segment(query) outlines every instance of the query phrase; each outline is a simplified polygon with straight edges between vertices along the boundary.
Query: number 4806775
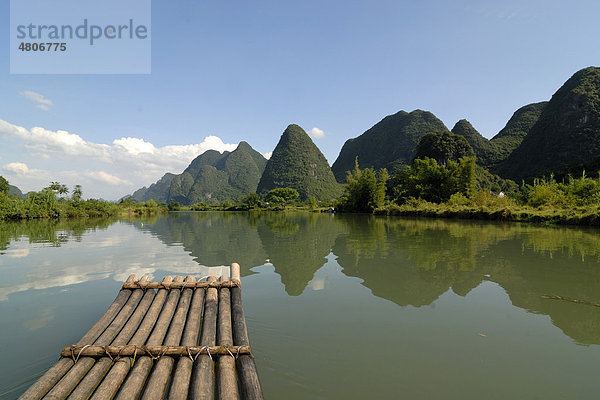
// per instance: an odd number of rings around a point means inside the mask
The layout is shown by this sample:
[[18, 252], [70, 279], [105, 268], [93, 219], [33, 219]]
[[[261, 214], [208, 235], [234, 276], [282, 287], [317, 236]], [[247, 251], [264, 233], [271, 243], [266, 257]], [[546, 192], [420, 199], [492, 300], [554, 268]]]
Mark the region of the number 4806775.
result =
[[50, 52], [51, 51], [59, 51], [63, 52], [67, 50], [66, 43], [51, 42], [45, 43], [34, 43], [22, 42], [18, 48], [18, 49], [22, 51], [35, 51], [35, 52], [39, 51], [41, 52], [46, 51]]

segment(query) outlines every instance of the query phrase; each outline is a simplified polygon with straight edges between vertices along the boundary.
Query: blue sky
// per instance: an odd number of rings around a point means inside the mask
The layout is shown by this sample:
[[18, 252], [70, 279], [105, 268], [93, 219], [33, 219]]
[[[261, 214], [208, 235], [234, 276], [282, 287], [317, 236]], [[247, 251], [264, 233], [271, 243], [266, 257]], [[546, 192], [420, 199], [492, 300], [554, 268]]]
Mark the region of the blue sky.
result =
[[[155, 181], [166, 172], [180, 173], [195, 154], [208, 148], [231, 149], [243, 139], [263, 154], [272, 151], [287, 124], [297, 123], [307, 130], [318, 128], [324, 135], [313, 139], [332, 164], [346, 139], [358, 136], [387, 115], [402, 110], [422, 109], [431, 111], [450, 128], [460, 119], [467, 118], [485, 137], [492, 137], [503, 127], [515, 110], [526, 104], [546, 100], [578, 69], [600, 64], [600, 2], [594, 1], [447, 1], [211, 1], [172, 0], [152, 3], [152, 72], [148, 75], [10, 75], [8, 39], [0, 42], [0, 117], [0, 174], [25, 190], [37, 190], [51, 180], [84, 185], [84, 195], [114, 199]], [[0, 26], [9, 25], [9, 1], [0, 6]], [[154, 155], [161, 162], [147, 163]]]

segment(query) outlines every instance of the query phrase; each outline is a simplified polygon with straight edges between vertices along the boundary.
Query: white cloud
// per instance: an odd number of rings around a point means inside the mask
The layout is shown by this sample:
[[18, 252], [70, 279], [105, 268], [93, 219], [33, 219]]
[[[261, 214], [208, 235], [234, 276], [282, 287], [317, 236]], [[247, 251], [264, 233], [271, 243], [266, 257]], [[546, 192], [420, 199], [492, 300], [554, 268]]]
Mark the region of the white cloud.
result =
[[273, 153], [274, 152], [268, 152], [262, 155], [268, 160], [269, 159], [270, 159]]
[[[23, 190], [39, 190], [50, 182], [58, 180], [70, 186], [77, 184], [84, 185], [84, 196], [116, 199], [137, 189], [155, 182], [167, 172], [181, 173], [195, 157], [208, 150], [233, 151], [238, 145], [224, 143], [218, 136], [208, 136], [200, 143], [185, 145], [172, 145], [157, 147], [141, 138], [123, 137], [113, 140], [111, 144], [94, 143], [85, 140], [79, 135], [62, 130], [53, 131], [38, 127], [27, 129], [0, 119], [0, 136], [21, 141], [27, 156], [31, 157], [28, 165], [22, 162], [10, 162], [2, 168], [12, 174], [13, 179], [9, 181]], [[51, 159], [52, 164], [63, 164], [59, 167], [51, 168], [38, 164]]]
[[[210, 275], [228, 275], [229, 266], [211, 266], [199, 265], [182, 247], [166, 245], [150, 233], [142, 234], [132, 224], [116, 224], [105, 230], [96, 231], [93, 235], [87, 235], [82, 238], [83, 245], [88, 247], [117, 246], [122, 249], [144, 249], [144, 252], [136, 251], [119, 252], [119, 257], [108, 255], [92, 258], [83, 264], [77, 257], [59, 257], [49, 260], [32, 250], [29, 254], [19, 251], [14, 251], [13, 256], [21, 256], [31, 267], [30, 273], [16, 271], [15, 284], [0, 286], [0, 303], [8, 300], [10, 295], [26, 291], [62, 287], [66, 289], [72, 285], [104, 279], [111, 278], [119, 282], [125, 281], [130, 274], [135, 273], [140, 277], [144, 275], [153, 275], [162, 270], [172, 275], [194, 275], [197, 279]], [[69, 252], [70, 243], [65, 243], [56, 251]], [[12, 242], [9, 247], [7, 257], [19, 242]], [[118, 235], [118, 241], [113, 240]]]
[[3, 166], [3, 169], [8, 172], [12, 172], [15, 174], [20, 175], [24, 175], [28, 174], [29, 170], [28, 166], [26, 164], [18, 162], [12, 162], [14, 163], [9, 163]]
[[101, 183], [105, 183], [111, 185], [130, 185], [132, 184], [129, 180], [122, 179], [117, 176], [107, 173], [103, 171], [84, 171], [85, 175], [92, 180], [94, 180]]
[[144, 141], [143, 139], [127, 137], [112, 141], [114, 145], [128, 152], [129, 154], [136, 155], [143, 153], [154, 154], [155, 148], [153, 144]]
[[42, 94], [31, 91], [24, 91], [19, 93], [23, 97], [35, 103], [36, 103], [36, 107], [41, 109], [47, 111], [49, 110], [49, 106], [53, 106], [53, 102], [49, 99], [45, 98]]
[[10, 249], [5, 251], [5, 256], [11, 258], [22, 258], [27, 257], [30, 253], [30, 252], [29, 248], [20, 248], [16, 249]]
[[313, 127], [312, 129], [307, 132], [310, 137], [317, 139], [324, 137], [325, 135], [324, 131], [316, 127]]

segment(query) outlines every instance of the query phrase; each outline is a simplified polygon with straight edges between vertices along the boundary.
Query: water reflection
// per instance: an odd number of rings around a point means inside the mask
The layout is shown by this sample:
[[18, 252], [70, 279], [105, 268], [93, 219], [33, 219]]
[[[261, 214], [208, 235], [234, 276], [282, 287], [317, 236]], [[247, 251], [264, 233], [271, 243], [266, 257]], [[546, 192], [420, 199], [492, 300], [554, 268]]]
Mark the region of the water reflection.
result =
[[[310, 215], [274, 213], [266, 215], [257, 228], [263, 245], [270, 262], [275, 267], [275, 272], [279, 274], [287, 292], [291, 296], [300, 295], [311, 281], [315, 273], [325, 264], [337, 237], [344, 232], [345, 226], [336, 219], [326, 215], [308, 214]], [[319, 283], [314, 283], [317, 288]]]
[[229, 265], [233, 262], [241, 263], [242, 277], [251, 274], [250, 267], [263, 264], [268, 257], [261, 242], [257, 228], [263, 214], [255, 213], [221, 213], [201, 212], [199, 213], [173, 213], [167, 218], [160, 218], [146, 222], [134, 221], [133, 224], [140, 229], [152, 234], [169, 246], [182, 246], [193, 258], [199, 264], [205, 266], [218, 266]]
[[[19, 292], [67, 286], [107, 278], [122, 282], [130, 273], [154, 274], [159, 270], [174, 273], [202, 275], [219, 274], [221, 268], [235, 261], [241, 263], [243, 276], [251, 275], [253, 267], [271, 263], [289, 296], [299, 296], [308, 288], [316, 291], [327, 290], [327, 281], [316, 273], [331, 259], [335, 259], [345, 276], [358, 278], [374, 295], [402, 306], [421, 307], [431, 305], [449, 290], [460, 296], [466, 296], [484, 281], [494, 282], [505, 290], [513, 305], [532, 313], [548, 315], [563, 332], [580, 344], [600, 344], [600, 308], [561, 301], [544, 299], [543, 295], [558, 295], [600, 304], [600, 235], [593, 229], [457, 221], [298, 213], [176, 213], [169, 216], [137, 220], [32, 221], [0, 224], [0, 302]], [[53, 315], [53, 309], [41, 310], [36, 322], [26, 329], [37, 330]], [[69, 251], [56, 256], [50, 250], [55, 247], [67, 247]]]
[[404, 306], [420, 307], [430, 305], [449, 290], [460, 296], [465, 296], [484, 281], [493, 281], [505, 289], [514, 305], [533, 313], [549, 315], [556, 326], [580, 344], [600, 344], [600, 308], [553, 300], [543, 299], [542, 295], [553, 294], [600, 303], [600, 237], [597, 230], [578, 228], [420, 219], [383, 218], [363, 216], [284, 213], [234, 214], [209, 213], [189, 214], [182, 213], [175, 218], [163, 218], [140, 228], [151, 232], [169, 245], [182, 245], [201, 265], [226, 265], [234, 261], [241, 262], [245, 274], [251, 274], [251, 268], [269, 262], [279, 275], [288, 295], [297, 297], [308, 287], [313, 290], [322, 290], [326, 284], [314, 275], [327, 261], [327, 255], [334, 254], [345, 275], [362, 279], [362, 285], [370, 289], [374, 295]]
[[552, 294], [600, 303], [600, 266], [598, 262], [600, 251], [600, 237], [597, 230], [512, 224], [508, 225], [438, 220], [422, 220], [363, 218], [341, 217], [350, 229], [347, 235], [339, 236], [333, 249], [345, 274], [363, 279], [363, 285], [371, 289], [376, 296], [382, 297], [402, 306], [411, 305], [417, 307], [431, 304], [450, 289], [459, 296], [465, 296], [484, 280], [495, 282], [505, 289], [514, 305], [530, 312], [548, 315], [563, 332], [581, 344], [600, 344], [600, 308], [541, 298], [543, 295]]
[[288, 294], [294, 296], [300, 295], [318, 269], [324, 265], [336, 238], [346, 229], [345, 225], [328, 215], [301, 213], [210, 213], [176, 213], [170, 218], [162, 218], [152, 223], [138, 224], [140, 229], [150, 232], [167, 244], [173, 246], [183, 246], [200, 265], [228, 265], [234, 262], [240, 262], [243, 276], [252, 274], [251, 268], [269, 262], [280, 276]]
[[[182, 247], [168, 247], [150, 235], [142, 235], [133, 225], [132, 221], [112, 219], [113, 220], [84, 220], [54, 221], [46, 220], [0, 224], [0, 240], [2, 252], [0, 256], [0, 302], [8, 300], [11, 295], [28, 291], [67, 287], [92, 281], [98, 281], [109, 278], [116, 282], [123, 282], [131, 273], [153, 275], [158, 270], [168, 269], [171, 273], [191, 274], [203, 276], [214, 272], [221, 273], [221, 266], [215, 271], [208, 267], [199, 265], [190, 258]], [[142, 224], [144, 220], [136, 220], [135, 223]]]
[[87, 231], [103, 230], [117, 221], [117, 218], [107, 218], [105, 219], [87, 219], [65, 220], [38, 220], [10, 222], [0, 222], [0, 255], [6, 255], [10, 258], [13, 253], [13, 257], [26, 256], [28, 249], [20, 249], [21, 253], [15, 250], [7, 250], [9, 243], [24, 240], [31, 244], [39, 244], [50, 246], [58, 247], [72, 240], [79, 242]]

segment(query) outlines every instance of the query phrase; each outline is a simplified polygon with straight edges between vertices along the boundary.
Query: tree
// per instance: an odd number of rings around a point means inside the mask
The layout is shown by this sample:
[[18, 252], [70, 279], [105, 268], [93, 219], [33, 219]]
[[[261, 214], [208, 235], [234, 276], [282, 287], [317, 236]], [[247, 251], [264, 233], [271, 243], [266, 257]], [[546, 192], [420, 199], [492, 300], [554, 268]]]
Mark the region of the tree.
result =
[[125, 207], [130, 207], [134, 206], [137, 202], [136, 201], [133, 197], [125, 197], [127, 198], [122, 198], [119, 203], [121, 205]]
[[257, 208], [260, 204], [260, 200], [259, 195], [253, 192], [241, 198], [242, 202], [248, 206], [248, 208], [252, 209]]
[[445, 202], [455, 193], [461, 193], [469, 197], [473, 192], [475, 187], [475, 176], [474, 172], [475, 162], [473, 158], [461, 158], [458, 162], [452, 161], [447, 161], [446, 165], [440, 165], [435, 159], [429, 158], [423, 159], [415, 159], [412, 166], [396, 175], [394, 180], [396, 184], [394, 188], [394, 192], [397, 198], [402, 201], [409, 197], [420, 198], [433, 202]]
[[286, 204], [292, 202], [299, 197], [298, 191], [292, 188], [277, 188], [269, 191], [265, 199], [269, 202]]
[[158, 203], [153, 199], [149, 199], [144, 203], [147, 208], [156, 208], [158, 207]]
[[58, 182], [51, 182], [50, 186], [46, 189], [56, 192], [60, 195], [67, 194], [69, 191], [67, 186]]
[[204, 202], [201, 202], [193, 204], [190, 209], [193, 211], [204, 211], [209, 210], [210, 207], [205, 203]]
[[386, 169], [381, 169], [377, 175], [372, 169], [368, 168], [361, 170], [358, 165], [358, 160], [356, 157], [354, 171], [348, 172], [346, 189], [337, 207], [345, 211], [364, 212], [370, 212], [384, 205], [386, 186], [389, 175]]
[[415, 159], [423, 159], [428, 157], [434, 159], [439, 165], [444, 165], [449, 161], [457, 161], [461, 158], [466, 157], [475, 157], [473, 149], [465, 138], [448, 131], [441, 132], [432, 132], [425, 135], [421, 138], [417, 146]]
[[455, 175], [457, 192], [463, 194], [468, 197], [472, 195], [475, 191], [476, 180], [475, 177], [475, 158], [471, 157], [463, 157], [458, 160], [458, 163]]
[[385, 186], [390, 178], [386, 168], [379, 170], [379, 173], [377, 183], [377, 189], [374, 194], [373, 201], [373, 205], [377, 208], [383, 206], [385, 201], [386, 191], [387, 187]]
[[318, 207], [318, 203], [317, 199], [313, 196], [310, 196], [308, 199], [307, 203], [309, 207], [310, 210], [314, 210]]
[[9, 189], [9, 183], [4, 177], [0, 176], [0, 193], [8, 193]]
[[82, 189], [81, 185], [75, 185], [75, 186], [72, 192], [72, 200], [76, 202], [77, 202], [81, 201], [82, 197]]

